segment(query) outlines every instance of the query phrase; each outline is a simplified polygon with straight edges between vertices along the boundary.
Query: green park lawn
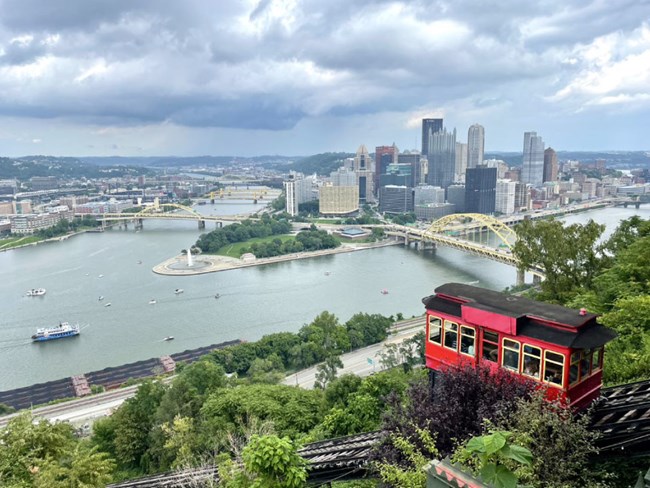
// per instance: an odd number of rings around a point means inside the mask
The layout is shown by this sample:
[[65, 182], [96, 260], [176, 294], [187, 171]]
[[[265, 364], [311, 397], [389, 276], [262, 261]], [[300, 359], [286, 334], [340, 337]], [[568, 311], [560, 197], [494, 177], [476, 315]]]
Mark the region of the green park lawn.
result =
[[296, 237], [292, 235], [276, 235], [262, 238], [255, 238], [242, 242], [230, 244], [219, 249], [216, 254], [221, 255], [238, 258], [243, 254], [243, 250], [250, 247], [254, 243], [270, 243], [275, 239], [279, 239], [283, 242], [294, 239]]
[[0, 250], [6, 249], [10, 249], [15, 247], [41, 241], [43, 238], [37, 236], [29, 235], [31, 236], [13, 237], [5, 238], [0, 240]]

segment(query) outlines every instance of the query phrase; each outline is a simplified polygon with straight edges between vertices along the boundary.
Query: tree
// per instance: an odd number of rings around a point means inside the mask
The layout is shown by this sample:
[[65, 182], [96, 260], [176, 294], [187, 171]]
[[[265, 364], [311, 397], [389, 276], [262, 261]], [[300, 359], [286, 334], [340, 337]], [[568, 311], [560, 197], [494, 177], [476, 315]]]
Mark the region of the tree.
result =
[[227, 488], [295, 488], [304, 486], [307, 478], [305, 462], [297, 453], [297, 447], [289, 438], [272, 435], [265, 436], [254, 436], [242, 452], [243, 464], [243, 469], [232, 462], [222, 463], [219, 468], [220, 487]]
[[575, 224], [564, 226], [562, 222], [556, 220], [542, 221], [525, 220], [516, 227], [517, 240], [513, 248], [513, 254], [519, 261], [522, 269], [540, 268], [545, 273], [545, 279], [541, 282], [542, 298], [557, 302], [564, 303], [574, 295], [581, 286], [588, 288], [601, 266], [595, 244], [605, 228], [591, 220], [585, 225]]
[[35, 474], [39, 472], [48, 459], [59, 459], [65, 456], [74, 449], [74, 437], [73, 428], [68, 424], [61, 423], [51, 424], [45, 420], [36, 420], [27, 411], [10, 420], [6, 428], [0, 432], [0, 481], [10, 486], [30, 486], [33, 482]]
[[529, 449], [532, 454], [531, 466], [518, 472], [522, 483], [535, 488], [549, 487], [580, 488], [585, 486], [594, 487], [607, 486], [607, 476], [590, 464], [588, 460], [598, 452], [595, 444], [598, 434], [590, 430], [589, 425], [590, 420], [588, 415], [574, 416], [570, 408], [559, 402], [550, 402], [546, 399], [543, 391], [538, 391], [531, 398], [518, 401], [516, 408], [508, 417], [499, 422], [498, 428], [512, 432], [511, 442]]
[[[415, 436], [416, 428], [426, 429], [437, 436], [436, 445], [443, 455], [450, 454], [457, 442], [482, 433], [485, 419], [494, 420], [506, 416], [516, 408], [518, 399], [527, 396], [533, 391], [534, 385], [530, 382], [521, 379], [502, 369], [492, 371], [488, 365], [453, 367], [437, 373], [434, 389], [425, 378], [415, 382], [409, 388], [403, 398], [390, 394], [386, 401], [383, 429], [390, 433], [397, 432], [414, 439], [424, 454], [432, 455], [426, 451], [426, 446], [419, 444]], [[405, 462], [401, 454], [390, 442], [389, 437], [381, 445], [381, 458], [393, 463]]]
[[343, 363], [339, 356], [335, 355], [329, 355], [324, 362], [318, 365], [315, 377], [315, 388], [324, 389], [327, 385], [337, 377], [337, 369], [343, 367]]
[[348, 403], [348, 398], [359, 389], [362, 383], [362, 379], [358, 376], [353, 374], [347, 374], [335, 379], [327, 384], [325, 391], [325, 399], [328, 407], [339, 406], [345, 407]]
[[438, 453], [435, 443], [435, 438], [427, 431], [423, 429], [416, 429], [416, 433], [420, 442], [426, 446], [427, 452], [431, 453], [431, 457], [424, 455], [416, 446], [412, 441], [399, 434], [391, 434], [391, 440], [394, 445], [408, 461], [409, 467], [405, 468], [398, 465], [391, 464], [384, 462], [376, 463], [375, 466], [383, 482], [392, 487], [401, 488], [424, 488], [426, 485], [426, 475], [425, 468], [432, 458], [437, 457]]
[[106, 453], [97, 452], [97, 448], [85, 449], [78, 443], [74, 450], [69, 454], [58, 459], [48, 458], [43, 465], [36, 473], [34, 483], [34, 488], [82, 488], [103, 487], [112, 480], [112, 474], [115, 464]]
[[87, 449], [75, 438], [73, 426], [63, 422], [52, 424], [45, 420], [35, 420], [30, 413], [24, 413], [12, 419], [0, 434], [0, 485], [9, 487], [68, 488], [90, 488], [103, 486], [110, 480], [114, 465], [106, 453], [98, 453], [95, 448]]
[[378, 314], [357, 313], [350, 318], [345, 324], [349, 338], [351, 347], [355, 349], [383, 341], [387, 336], [388, 332], [393, 322], [388, 318]]
[[126, 400], [114, 415], [115, 427], [115, 451], [118, 461], [133, 467], [145, 467], [145, 461], [144, 456], [149, 446], [149, 435], [154, 423], [155, 414], [165, 392], [165, 388], [160, 382], [146, 381], [140, 385], [135, 396]]
[[223, 389], [210, 395], [202, 407], [200, 414], [202, 421], [199, 429], [207, 444], [217, 443], [223, 445], [227, 444], [226, 433], [236, 434], [240, 433], [250, 418], [272, 421], [279, 435], [295, 436], [308, 431], [321, 421], [320, 411], [322, 399], [322, 392], [318, 390], [303, 390], [291, 386], [255, 384], [256, 385], [241, 385], [234, 388]]

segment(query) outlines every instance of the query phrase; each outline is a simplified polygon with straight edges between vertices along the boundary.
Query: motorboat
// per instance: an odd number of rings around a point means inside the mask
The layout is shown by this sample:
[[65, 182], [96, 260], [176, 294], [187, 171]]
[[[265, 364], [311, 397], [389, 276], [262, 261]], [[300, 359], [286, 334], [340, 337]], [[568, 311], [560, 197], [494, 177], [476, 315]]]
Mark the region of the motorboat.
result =
[[220, 294], [218, 293], [216, 294], [215, 294], [214, 298], [217, 299], [221, 298], [220, 297]]
[[172, 336], [168, 336], [163, 339], [165, 341], [169, 341], [174, 340], [174, 337]]
[[26, 296], [42, 296], [46, 294], [46, 289], [42, 288], [36, 288], [27, 291]]
[[380, 293], [385, 295], [389, 293], [387, 289], [383, 289], [380, 291], [382, 292]]
[[154, 299], [151, 299], [149, 302], [150, 305], [155, 304], [158, 302]]
[[102, 278], [105, 276], [103, 274], [99, 274], [98, 277], [98, 278]]
[[109, 307], [111, 306], [111, 302], [109, 302], [105, 304], [104, 307]]
[[104, 297], [103, 296], [99, 296], [98, 299], [98, 301], [100, 301], [104, 300]]
[[176, 295], [181, 294], [185, 291], [184, 290], [179, 288], [176, 288], [174, 292]]

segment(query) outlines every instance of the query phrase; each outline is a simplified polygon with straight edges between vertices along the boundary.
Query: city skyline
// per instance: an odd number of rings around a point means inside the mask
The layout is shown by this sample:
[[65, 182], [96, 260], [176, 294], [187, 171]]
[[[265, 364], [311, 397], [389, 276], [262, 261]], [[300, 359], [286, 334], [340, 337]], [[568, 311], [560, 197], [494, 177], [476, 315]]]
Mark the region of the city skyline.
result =
[[626, 0], [613, 4], [600, 0], [586, 2], [552, 0], [535, 6], [511, 0], [481, 2], [466, 0], [445, 3], [433, 0], [385, 1], [250, 0], [234, 3], [152, 1], [114, 2], [100, 6], [79, 1], [0, 0], [0, 156], [43, 154], [58, 156], [259, 155], [266, 154], [305, 155], [330, 151], [353, 152], [361, 143], [370, 148], [395, 143], [401, 150], [421, 149], [421, 119], [444, 118], [446, 126], [464, 135], [474, 122], [486, 128], [485, 152], [521, 151], [521, 134], [536, 130], [557, 150], [650, 150], [645, 130], [650, 114], [650, 2]]

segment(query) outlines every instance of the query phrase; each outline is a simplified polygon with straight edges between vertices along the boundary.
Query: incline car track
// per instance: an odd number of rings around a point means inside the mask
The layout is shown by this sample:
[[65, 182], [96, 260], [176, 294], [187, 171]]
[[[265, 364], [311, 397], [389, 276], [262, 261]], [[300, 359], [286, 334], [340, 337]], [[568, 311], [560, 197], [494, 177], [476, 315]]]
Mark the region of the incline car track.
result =
[[[299, 450], [299, 454], [307, 461], [309, 483], [318, 485], [341, 480], [362, 478], [366, 475], [369, 456], [372, 448], [380, 438], [381, 432], [376, 431], [308, 444]], [[149, 488], [160, 487], [171, 488], [193, 486], [202, 486], [209, 481], [214, 481], [218, 479], [217, 469], [213, 466], [207, 466], [195, 469], [171, 472], [109, 485], [109, 488]]]
[[591, 429], [601, 432], [602, 438], [597, 442], [601, 452], [611, 454], [647, 453], [650, 449], [650, 381], [643, 381], [601, 389], [601, 398], [596, 402], [592, 415]]
[[[603, 388], [601, 397], [596, 403], [592, 412], [591, 429], [600, 432], [601, 437], [597, 443], [601, 453], [608, 455], [636, 455], [650, 452], [650, 380], [625, 385]], [[300, 449], [299, 454], [307, 461], [309, 482], [319, 484], [339, 480], [361, 478], [367, 475], [368, 462], [372, 448], [380, 438], [381, 432], [376, 431], [312, 443]], [[150, 477], [127, 481], [109, 486], [113, 488], [128, 488], [175, 487], [186, 486], [190, 480], [199, 481], [215, 480], [217, 476], [216, 470], [212, 465], [200, 469], [167, 473]]]

